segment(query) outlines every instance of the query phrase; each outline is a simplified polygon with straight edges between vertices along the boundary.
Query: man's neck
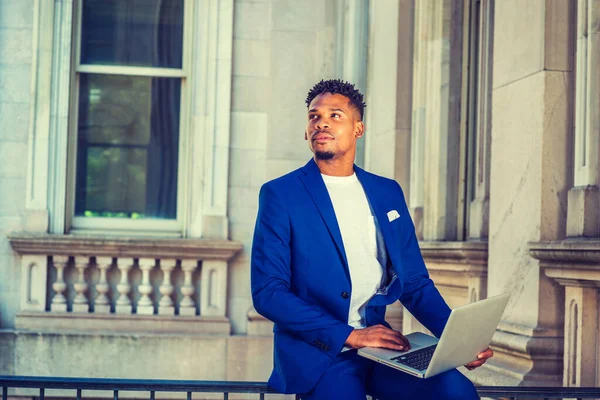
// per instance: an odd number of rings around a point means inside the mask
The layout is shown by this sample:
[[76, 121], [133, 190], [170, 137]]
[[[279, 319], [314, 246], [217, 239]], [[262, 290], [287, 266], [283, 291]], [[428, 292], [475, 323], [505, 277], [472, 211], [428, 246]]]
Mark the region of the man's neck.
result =
[[354, 163], [352, 159], [348, 160], [338, 159], [324, 160], [320, 160], [315, 157], [314, 159], [321, 173], [325, 175], [334, 176], [351, 176], [354, 172]]

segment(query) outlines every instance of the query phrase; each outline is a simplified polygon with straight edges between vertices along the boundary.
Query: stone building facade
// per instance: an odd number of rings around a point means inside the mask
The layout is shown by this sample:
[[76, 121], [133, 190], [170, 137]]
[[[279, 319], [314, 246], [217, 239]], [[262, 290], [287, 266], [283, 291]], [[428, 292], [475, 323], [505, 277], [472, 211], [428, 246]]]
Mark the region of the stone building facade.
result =
[[[303, 139], [306, 91], [320, 79], [337, 77], [355, 82], [366, 95], [365, 137], [360, 146], [357, 163], [371, 171], [397, 180], [405, 190], [429, 272], [452, 307], [507, 291], [513, 295], [492, 342], [496, 357], [469, 376], [479, 384], [595, 386], [600, 384], [598, 288], [600, 284], [600, 45], [600, 0], [525, 0], [176, 0], [160, 2], [141, 0], [0, 0], [0, 375], [30, 375], [222, 380], [265, 380], [271, 367], [272, 325], [253, 310], [249, 290], [249, 253], [260, 185], [304, 164], [311, 155]], [[424, 329], [397, 304], [388, 310], [389, 322], [405, 332]]]

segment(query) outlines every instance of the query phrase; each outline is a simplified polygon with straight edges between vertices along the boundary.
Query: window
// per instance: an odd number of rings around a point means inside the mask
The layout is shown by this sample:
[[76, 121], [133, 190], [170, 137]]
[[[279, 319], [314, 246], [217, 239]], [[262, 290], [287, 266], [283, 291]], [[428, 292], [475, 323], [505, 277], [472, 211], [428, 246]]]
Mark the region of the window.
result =
[[70, 227], [74, 232], [96, 230], [153, 232], [181, 234], [183, 222], [182, 179], [184, 168], [181, 146], [182, 122], [186, 103], [185, 32], [184, 22], [185, 0], [78, 0], [75, 16], [74, 59], [71, 104], [70, 137], [71, 219]]

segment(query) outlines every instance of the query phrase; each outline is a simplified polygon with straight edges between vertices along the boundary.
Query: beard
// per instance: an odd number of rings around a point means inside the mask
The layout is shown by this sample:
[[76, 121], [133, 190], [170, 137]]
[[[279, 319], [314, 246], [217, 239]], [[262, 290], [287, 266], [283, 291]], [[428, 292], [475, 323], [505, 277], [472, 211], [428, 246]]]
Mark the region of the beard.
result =
[[333, 158], [335, 154], [331, 151], [315, 151], [315, 157], [319, 160], [325, 161], [333, 159]]

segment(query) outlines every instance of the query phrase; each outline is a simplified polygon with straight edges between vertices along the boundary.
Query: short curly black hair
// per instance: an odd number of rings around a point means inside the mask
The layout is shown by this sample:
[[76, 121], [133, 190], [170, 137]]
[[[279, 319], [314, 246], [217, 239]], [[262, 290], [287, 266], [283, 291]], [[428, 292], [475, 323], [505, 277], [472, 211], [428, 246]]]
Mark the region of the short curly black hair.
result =
[[363, 95], [358, 89], [356, 89], [354, 84], [338, 79], [332, 79], [330, 80], [322, 80], [313, 86], [308, 93], [305, 103], [309, 107], [314, 98], [323, 93], [340, 94], [348, 98], [351, 106], [357, 110], [362, 121], [366, 105]]

